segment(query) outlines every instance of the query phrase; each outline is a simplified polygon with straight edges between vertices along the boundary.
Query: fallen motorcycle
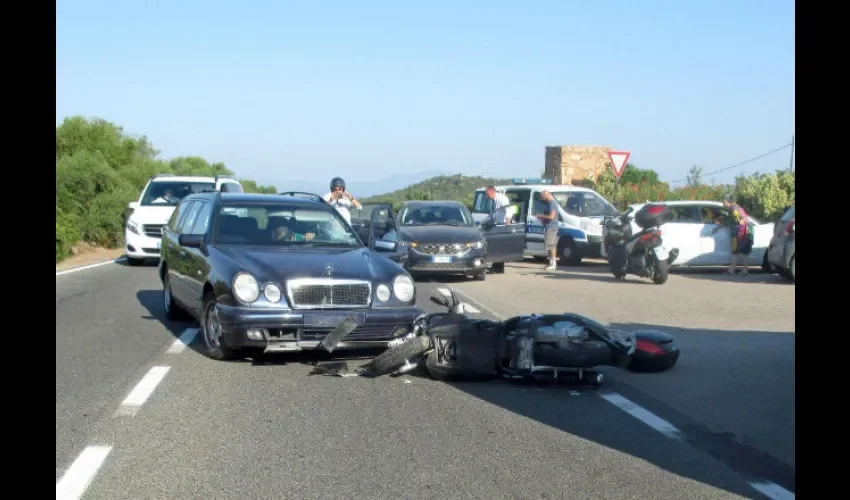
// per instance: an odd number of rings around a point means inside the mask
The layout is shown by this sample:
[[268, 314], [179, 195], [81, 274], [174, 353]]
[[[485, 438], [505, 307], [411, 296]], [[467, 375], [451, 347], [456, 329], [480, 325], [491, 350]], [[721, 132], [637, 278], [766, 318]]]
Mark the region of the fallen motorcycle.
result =
[[[455, 292], [451, 290], [448, 298], [433, 296], [430, 300], [447, 308], [447, 312], [427, 313], [415, 319], [411, 334], [392, 342], [387, 350], [356, 370], [355, 375], [371, 377], [399, 374], [422, 368], [432, 377], [439, 380], [461, 379], [472, 380], [487, 380], [497, 378], [543, 382], [565, 382], [597, 387], [603, 382], [605, 376], [596, 369], [602, 365], [645, 371], [661, 371], [671, 369], [678, 361], [679, 351], [671, 335], [654, 331], [641, 331], [630, 333], [608, 328], [589, 318], [576, 314], [537, 314], [516, 316], [503, 321], [468, 318]], [[344, 329], [334, 335], [329, 335], [323, 342], [327, 350], [333, 350]]]

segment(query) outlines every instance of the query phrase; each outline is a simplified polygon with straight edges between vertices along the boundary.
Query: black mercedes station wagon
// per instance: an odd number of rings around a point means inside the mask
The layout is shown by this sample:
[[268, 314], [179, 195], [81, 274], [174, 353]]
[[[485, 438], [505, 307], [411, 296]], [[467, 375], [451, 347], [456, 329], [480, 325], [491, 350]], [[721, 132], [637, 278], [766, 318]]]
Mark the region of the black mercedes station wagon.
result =
[[342, 339], [333, 341], [334, 348], [386, 347], [388, 342], [409, 332], [413, 321], [422, 311], [416, 307], [416, 292], [413, 279], [400, 265], [368, 247], [347, 222], [318, 195], [307, 193], [255, 194], [208, 192], [190, 195], [182, 199], [163, 232], [159, 273], [163, 286], [164, 307], [169, 320], [188, 316], [198, 319], [208, 355], [216, 359], [230, 359], [251, 353], [297, 351], [323, 348], [322, 341], [333, 330], [336, 337], [343, 327]]

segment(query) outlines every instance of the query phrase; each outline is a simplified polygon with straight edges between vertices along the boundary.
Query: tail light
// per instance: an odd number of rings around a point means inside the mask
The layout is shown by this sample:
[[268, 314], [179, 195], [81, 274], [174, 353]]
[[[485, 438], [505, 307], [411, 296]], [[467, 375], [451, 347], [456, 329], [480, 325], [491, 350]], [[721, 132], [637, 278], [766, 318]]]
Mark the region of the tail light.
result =
[[785, 235], [789, 235], [795, 232], [795, 222], [796, 221], [792, 220], [785, 226]]
[[654, 343], [646, 340], [637, 340], [636, 345], [636, 349], [640, 351], [646, 352], [652, 354], [664, 354], [665, 352], [664, 350]]

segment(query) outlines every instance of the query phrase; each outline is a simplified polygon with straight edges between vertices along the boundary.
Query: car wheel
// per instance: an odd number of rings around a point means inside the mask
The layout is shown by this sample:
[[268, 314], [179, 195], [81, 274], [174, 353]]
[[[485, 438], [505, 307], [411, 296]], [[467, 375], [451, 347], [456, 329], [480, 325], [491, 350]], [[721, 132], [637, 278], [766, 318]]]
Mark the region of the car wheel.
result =
[[482, 281], [486, 280], [487, 273], [486, 270], [484, 270], [473, 275], [473, 279], [477, 281]]
[[581, 255], [579, 255], [577, 246], [572, 238], [568, 237], [564, 237], [559, 240], [557, 248], [557, 254], [559, 258], [559, 263], [566, 266], [576, 266], [580, 264], [582, 259]]
[[184, 319], [187, 317], [186, 312], [178, 305], [174, 299], [170, 282], [170, 279], [167, 272], [163, 281], [163, 302], [166, 318], [169, 320], [176, 321]]
[[795, 256], [793, 256], [790, 261], [789, 266], [789, 273], [791, 281], [795, 283]]
[[764, 255], [762, 265], [762, 269], [767, 273], [772, 274], [776, 272], [773, 267], [769, 262], [768, 257], [770, 249], [769, 247], [765, 252]]
[[222, 333], [222, 327], [218, 317], [217, 303], [212, 295], [208, 293], [204, 298], [203, 313], [201, 317], [201, 329], [206, 347], [207, 355], [213, 359], [222, 360], [234, 359], [237, 355], [237, 351], [232, 349], [227, 346], [226, 341]]

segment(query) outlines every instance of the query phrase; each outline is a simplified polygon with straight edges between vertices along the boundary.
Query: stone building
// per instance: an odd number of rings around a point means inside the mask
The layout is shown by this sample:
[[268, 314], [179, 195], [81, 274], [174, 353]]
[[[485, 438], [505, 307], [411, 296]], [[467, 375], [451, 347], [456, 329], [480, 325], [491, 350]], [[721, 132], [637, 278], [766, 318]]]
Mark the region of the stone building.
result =
[[613, 148], [602, 146], [545, 146], [545, 160], [544, 177], [552, 179], [553, 184], [570, 184], [576, 181], [587, 179], [594, 180], [607, 168], [610, 161], [608, 153]]

